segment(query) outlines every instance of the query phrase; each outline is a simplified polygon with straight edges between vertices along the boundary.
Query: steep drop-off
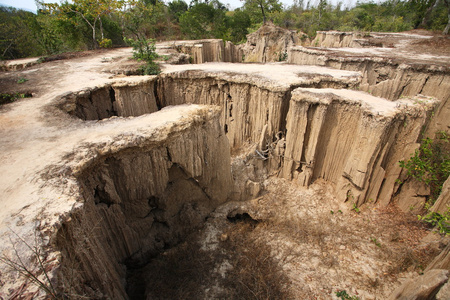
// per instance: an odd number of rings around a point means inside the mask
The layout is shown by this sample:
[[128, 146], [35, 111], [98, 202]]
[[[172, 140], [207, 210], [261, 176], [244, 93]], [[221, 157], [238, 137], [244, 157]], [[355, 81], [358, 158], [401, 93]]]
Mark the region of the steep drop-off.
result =
[[[219, 205], [225, 202], [233, 190], [230, 168], [230, 159], [228, 142], [219, 125], [217, 109], [200, 107], [196, 109], [192, 108], [173, 108], [156, 113], [149, 121], [165, 118], [170, 121], [155, 123], [152, 127], [153, 134], [124, 137], [119, 145], [93, 144], [82, 150], [92, 154], [98, 151], [98, 155], [84, 157], [84, 163], [76, 166], [70, 159], [65, 163], [78, 171], [74, 174], [80, 184], [80, 200], [82, 204], [67, 216], [56, 236], [56, 247], [61, 249], [61, 263], [58, 274], [59, 287], [66, 293], [70, 292], [92, 298], [127, 299], [126, 282], [127, 270], [146, 263], [148, 259], [163, 249], [167, 249], [182, 241], [187, 234], [202, 224], [207, 216]], [[175, 121], [171, 115], [187, 114], [185, 118]]]
[[[33, 161], [32, 165], [25, 168], [24, 191], [17, 191], [13, 188], [23, 174], [13, 171], [3, 190], [10, 200], [11, 211], [3, 211], [2, 239], [7, 240], [7, 225], [14, 229], [18, 237], [0, 246], [1, 253], [12, 253], [21, 239], [29, 239], [37, 232], [37, 247], [44, 249], [46, 274], [61, 294], [74, 294], [94, 299], [124, 299], [146, 296], [142, 288], [127, 281], [131, 274], [159, 253], [184, 241], [189, 233], [200, 227], [220, 204], [239, 205], [229, 200], [247, 200], [258, 196], [265, 187], [261, 179], [274, 175], [291, 184], [311, 187], [313, 183], [327, 187], [342, 201], [350, 201], [356, 206], [371, 202], [387, 205], [397, 187], [395, 182], [400, 172], [398, 161], [406, 158], [415, 148], [423, 126], [427, 125], [436, 100], [425, 97], [415, 97], [392, 101], [357, 91], [361, 78], [360, 73], [313, 66], [208, 63], [201, 65], [169, 66], [158, 76], [108, 78], [99, 73], [85, 75], [88, 81], [104, 76], [87, 88], [80, 86], [71, 93], [58, 86], [56, 92], [46, 94], [46, 101], [22, 101], [0, 116], [17, 134], [15, 138], [23, 143], [16, 152], [4, 146], [3, 159], [11, 168], [15, 161]], [[2, 289], [38, 290], [13, 272], [2, 278]], [[32, 265], [36, 253], [24, 246], [14, 253], [31, 258], [25, 262]], [[33, 110], [38, 114], [28, 116], [32, 123], [16, 122]], [[230, 149], [239, 155], [231, 164]], [[33, 136], [23, 134], [23, 127], [27, 125]], [[47, 285], [48, 279], [41, 273], [42, 282]]]

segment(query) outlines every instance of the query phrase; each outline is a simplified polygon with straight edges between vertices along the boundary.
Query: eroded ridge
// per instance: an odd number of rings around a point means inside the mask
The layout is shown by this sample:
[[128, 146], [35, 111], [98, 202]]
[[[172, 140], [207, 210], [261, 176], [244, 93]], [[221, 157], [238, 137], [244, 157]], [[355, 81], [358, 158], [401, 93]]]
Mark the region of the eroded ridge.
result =
[[[30, 172], [38, 173], [30, 184], [31, 191], [52, 201], [33, 201], [22, 207], [17, 207], [1, 222], [14, 225], [19, 239], [25, 239], [38, 232], [37, 247], [45, 246], [46, 275], [54, 282], [57, 291], [95, 298], [126, 299], [135, 292], [127, 290], [127, 273], [146, 264], [152, 257], [184, 240], [189, 233], [201, 226], [217, 207], [231, 200], [247, 200], [258, 196], [264, 188], [261, 178], [271, 175], [282, 177], [298, 185], [307, 186], [322, 179], [335, 188], [335, 193], [340, 200], [350, 200], [358, 206], [372, 199], [385, 205], [390, 201], [400, 169], [397, 162], [414, 150], [420, 132], [436, 102], [431, 98], [420, 97], [393, 102], [361, 92], [345, 90], [358, 87], [361, 77], [359, 73], [316, 67], [279, 64], [259, 65], [222, 64], [170, 66], [159, 76], [112, 80], [42, 105], [39, 111], [55, 106], [87, 122], [64, 115], [46, 147], [50, 148], [52, 140], [59, 140], [53, 156], [43, 156]], [[14, 286], [19, 277], [16, 272], [5, 277], [5, 287]], [[34, 252], [22, 246], [17, 255], [31, 257], [26, 263], [32, 264]], [[231, 170], [230, 148], [242, 156], [236, 157]], [[15, 245], [4, 244], [1, 250], [11, 250]], [[27, 285], [30, 290], [38, 288]]]
[[[80, 166], [75, 176], [80, 184], [82, 207], [70, 212], [70, 219], [64, 222], [57, 234], [56, 244], [62, 251], [62, 261], [59, 279], [66, 291], [71, 289], [81, 295], [98, 298], [101, 292], [103, 297], [118, 299], [127, 299], [125, 288], [126, 267], [130, 268], [144, 263], [153, 255], [178, 243], [190, 232], [201, 225], [212, 210], [227, 200], [233, 190], [230, 169], [230, 161], [228, 141], [218, 125], [218, 109], [201, 107], [174, 107], [155, 114], [154, 118], [175, 118], [170, 121], [152, 126], [153, 135], [143, 135], [137, 140], [133, 137], [122, 139], [123, 144], [95, 157], [85, 165]], [[89, 152], [98, 150], [104, 145], [89, 145]], [[85, 295], [92, 290], [96, 293]], [[168, 133], [161, 137], [163, 131]]]
[[280, 160], [282, 177], [293, 179], [301, 185], [307, 186], [316, 179], [322, 178], [335, 185], [337, 198], [344, 201], [348, 200], [359, 205], [369, 201], [379, 201], [385, 205], [389, 204], [394, 188], [394, 184], [400, 173], [398, 162], [405, 153], [413, 152], [422, 127], [427, 121], [428, 113], [433, 110], [438, 102], [431, 98], [419, 97], [393, 102], [356, 91], [324, 89], [320, 90], [300, 88], [293, 91], [287, 121], [286, 148], [283, 156]]

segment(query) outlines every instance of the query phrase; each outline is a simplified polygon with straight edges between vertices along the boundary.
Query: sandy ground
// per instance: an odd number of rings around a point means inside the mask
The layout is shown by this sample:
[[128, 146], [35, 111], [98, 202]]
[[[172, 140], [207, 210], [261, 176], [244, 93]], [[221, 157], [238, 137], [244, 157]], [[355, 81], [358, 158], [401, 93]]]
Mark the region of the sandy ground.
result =
[[450, 37], [444, 35], [436, 34], [423, 30], [411, 30], [411, 31], [399, 33], [371, 33], [361, 39], [378, 46], [359, 48], [330, 48], [310, 47], [315, 49], [324, 51], [329, 55], [340, 57], [374, 57], [386, 59], [391, 59], [397, 63], [416, 64], [429, 64], [446, 67], [450, 67]]
[[[259, 299], [338, 299], [336, 292], [344, 290], [350, 295], [363, 299], [385, 299], [404, 281], [421, 273], [426, 265], [442, 248], [440, 235], [432, 233], [412, 215], [402, 213], [393, 207], [381, 208], [372, 203], [354, 210], [352, 204], [339, 202], [333, 195], [333, 187], [323, 181], [319, 181], [307, 188], [296, 186], [283, 179], [269, 178], [264, 182], [266, 189], [263, 196], [244, 202], [231, 202], [219, 207], [206, 223], [204, 229], [190, 237], [188, 242], [161, 254], [142, 270], [139, 276], [148, 279], [147, 290], [156, 298], [166, 297], [170, 299], [192, 298], [199, 299], [241, 299], [252, 295]], [[155, 268], [165, 271], [155, 274]]]

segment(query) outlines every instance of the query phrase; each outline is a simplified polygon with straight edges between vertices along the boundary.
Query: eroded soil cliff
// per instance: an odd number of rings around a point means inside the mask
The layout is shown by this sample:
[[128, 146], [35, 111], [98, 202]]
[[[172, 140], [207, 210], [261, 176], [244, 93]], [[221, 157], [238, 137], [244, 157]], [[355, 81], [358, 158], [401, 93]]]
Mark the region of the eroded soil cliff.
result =
[[[375, 69], [352, 67], [350, 71], [320, 67], [282, 64], [238, 64], [166, 65], [160, 76], [123, 76], [137, 65], [129, 60], [130, 49], [118, 49], [85, 57], [51, 62], [21, 70], [0, 74], [1, 88], [6, 92], [31, 92], [34, 96], [2, 107], [0, 113], [1, 134], [0, 155], [1, 196], [0, 223], [2, 265], [0, 276], [1, 298], [21, 296], [40, 298], [47, 294], [72, 298], [110, 299], [169, 298], [236, 298], [246, 294], [264, 298], [331, 299], [340, 289], [367, 299], [384, 299], [404, 280], [419, 272], [445, 245], [438, 235], [431, 234], [414, 219], [390, 206], [392, 197], [398, 190], [399, 160], [404, 159], [418, 146], [423, 126], [438, 123], [430, 118], [435, 107], [445, 109], [448, 74], [446, 67], [411, 68], [419, 75], [386, 73], [388, 83], [379, 88], [387, 99], [359, 91], [369, 84]], [[224, 53], [212, 40], [199, 43], [178, 43], [200, 61], [212, 53]], [[422, 80], [420, 92], [433, 91], [435, 97], [416, 96], [417, 80]], [[24, 279], [24, 266], [38, 281]], [[411, 96], [398, 99], [390, 94]], [[18, 84], [20, 78], [29, 80]]]

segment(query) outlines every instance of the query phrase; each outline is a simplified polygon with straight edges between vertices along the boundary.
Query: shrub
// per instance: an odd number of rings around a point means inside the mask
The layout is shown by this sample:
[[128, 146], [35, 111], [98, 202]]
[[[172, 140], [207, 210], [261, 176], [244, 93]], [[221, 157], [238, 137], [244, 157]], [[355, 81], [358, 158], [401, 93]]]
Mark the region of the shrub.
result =
[[112, 40], [107, 38], [102, 39], [99, 43], [99, 46], [102, 48], [108, 48], [112, 47]]
[[446, 212], [444, 214], [440, 214], [436, 212], [429, 212], [427, 215], [423, 216], [418, 216], [419, 220], [423, 221], [430, 224], [438, 229], [441, 234], [443, 234], [450, 235], [450, 208], [448, 208]]
[[429, 204], [432, 205], [438, 197], [441, 191], [443, 184], [450, 174], [450, 149], [449, 134], [444, 131], [440, 131], [435, 134], [435, 139], [426, 138], [422, 140], [422, 144], [407, 161], [400, 161], [399, 163], [401, 167], [407, 169], [407, 175], [419, 181], [423, 182], [430, 187], [430, 196]]
[[141, 68], [143, 75], [156, 75], [160, 73], [160, 69], [158, 65], [153, 61], [160, 56], [156, 53], [155, 41], [152, 39], [137, 38], [136, 40], [124, 37], [124, 40], [127, 44], [133, 47], [133, 57], [138, 60], [146, 62], [146, 65], [141, 66]]
[[350, 296], [345, 290], [341, 290], [335, 293], [337, 297], [341, 299], [342, 300], [359, 300], [359, 298], [355, 296]]
[[133, 57], [138, 60], [142, 60], [146, 62], [152, 62], [156, 59], [158, 58], [158, 54], [156, 52], [155, 41], [154, 39], [149, 39], [139, 38], [135, 40], [134, 39], [126, 38], [125, 36], [124, 41], [133, 48]]
[[156, 75], [160, 73], [161, 72], [160, 68], [158, 64], [154, 62], [152, 62], [141, 66], [140, 69], [140, 70], [143, 75]]
[[31, 93], [16, 93], [12, 94], [4, 93], [0, 93], [0, 105], [11, 103], [17, 100], [17, 99], [24, 98], [32, 97]]

